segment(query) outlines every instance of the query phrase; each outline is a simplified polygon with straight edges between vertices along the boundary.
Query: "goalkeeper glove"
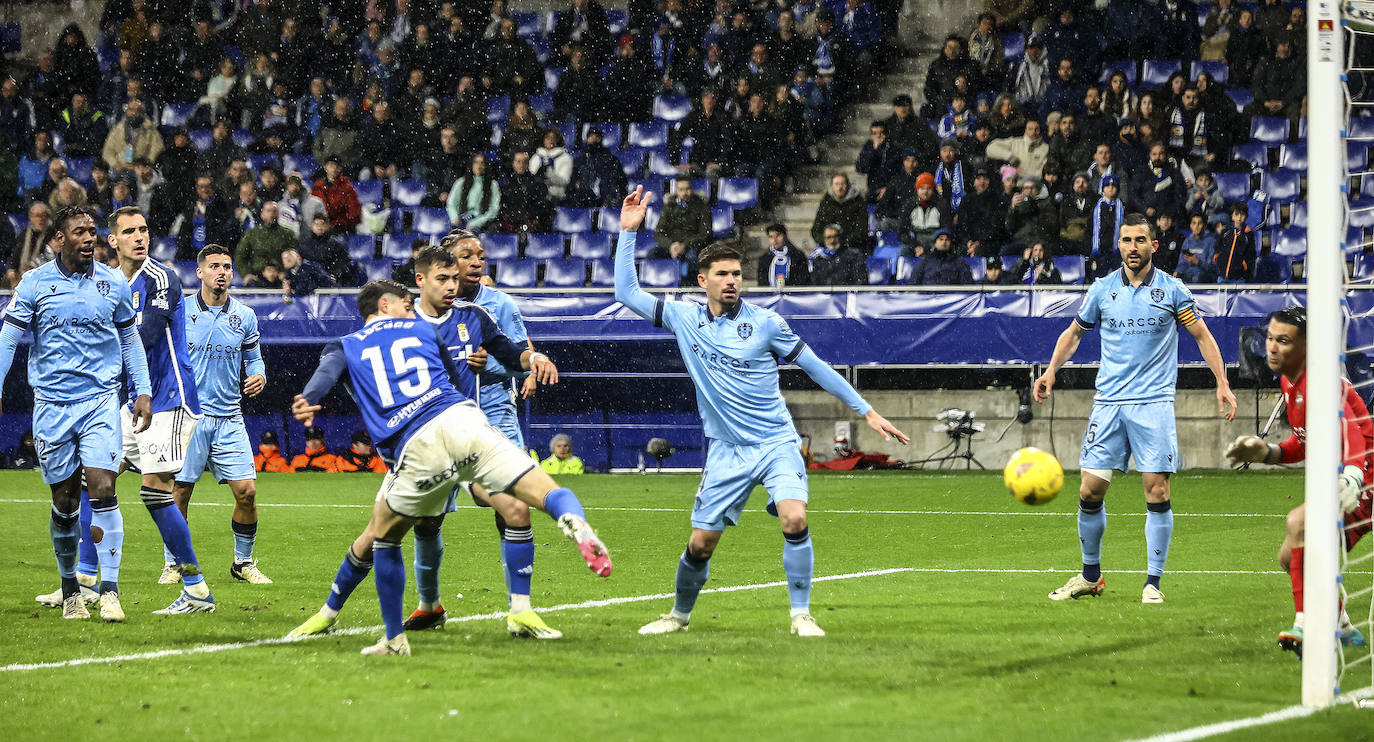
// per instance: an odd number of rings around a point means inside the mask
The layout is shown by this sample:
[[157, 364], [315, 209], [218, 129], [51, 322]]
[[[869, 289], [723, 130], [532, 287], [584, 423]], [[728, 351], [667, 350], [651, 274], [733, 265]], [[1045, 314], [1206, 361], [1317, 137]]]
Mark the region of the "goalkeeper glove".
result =
[[1346, 513], [1353, 511], [1358, 507], [1364, 484], [1363, 472], [1357, 467], [1353, 465], [1346, 465], [1339, 476], [1339, 495], [1341, 510]]
[[1225, 456], [1230, 462], [1232, 468], [1238, 468], [1246, 463], [1263, 462], [1269, 457], [1270, 445], [1260, 438], [1249, 435], [1243, 435], [1236, 438], [1226, 451]]

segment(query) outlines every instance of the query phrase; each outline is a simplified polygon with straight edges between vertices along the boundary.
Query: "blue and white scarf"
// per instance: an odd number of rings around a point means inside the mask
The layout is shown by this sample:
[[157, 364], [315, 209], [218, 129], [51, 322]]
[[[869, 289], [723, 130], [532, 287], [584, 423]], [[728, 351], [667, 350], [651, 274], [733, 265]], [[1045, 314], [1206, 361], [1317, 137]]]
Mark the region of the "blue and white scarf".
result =
[[[964, 176], [961, 161], [956, 161], [952, 168], [942, 162], [937, 169], [935, 176], [937, 188], [946, 193], [953, 211], [957, 212], [964, 194]], [[944, 187], [947, 180], [949, 184], [948, 188]]]
[[1092, 226], [1092, 254], [1097, 255], [1101, 251], [1100, 236], [1101, 218], [1103, 206], [1108, 205], [1113, 206], [1115, 210], [1112, 239], [1107, 248], [1111, 249], [1115, 244], [1122, 222], [1124, 214], [1124, 206], [1119, 197], [1110, 202], [1103, 196], [1093, 209]]
[[769, 250], [772, 254], [772, 264], [769, 279], [769, 285], [776, 288], [779, 284], [779, 279], [785, 282], [790, 270], [790, 262], [791, 262], [789, 245], [784, 244], [780, 250]]
[[817, 259], [822, 258], [833, 259], [837, 254], [839, 250], [831, 250], [820, 244], [816, 249], [812, 251], [808, 257], [808, 260], [812, 262]]

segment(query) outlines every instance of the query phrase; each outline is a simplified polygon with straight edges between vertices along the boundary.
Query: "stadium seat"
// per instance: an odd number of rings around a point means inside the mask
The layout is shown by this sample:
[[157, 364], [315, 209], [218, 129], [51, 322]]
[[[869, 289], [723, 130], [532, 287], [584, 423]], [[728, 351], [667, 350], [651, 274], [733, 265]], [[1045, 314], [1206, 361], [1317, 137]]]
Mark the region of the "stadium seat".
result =
[[383, 197], [383, 183], [381, 180], [373, 179], [372, 180], [358, 181], [352, 182], [361, 204], [365, 205], [370, 204], [381, 205]]
[[492, 233], [481, 235], [481, 241], [488, 260], [492, 261], [513, 260], [517, 258], [519, 253], [519, 234]]
[[414, 222], [414, 229], [418, 232], [429, 234], [445, 234], [451, 229], [451, 225], [446, 208], [422, 207], [416, 211]]
[[678, 286], [681, 279], [680, 274], [679, 261], [671, 259], [647, 259], [642, 262], [640, 270], [640, 282], [647, 287], [663, 288]]
[[28, 220], [25, 212], [6, 214], [15, 233], [17, 234], [28, 228]]
[[[572, 237], [570, 251], [571, 257], [587, 260], [609, 259], [612, 254], [616, 231], [603, 231], [599, 234], [577, 234]], [[601, 209], [602, 219], [611, 209]]]
[[188, 135], [194, 147], [198, 151], [204, 151], [210, 147], [213, 142], [213, 132], [209, 129], [192, 129], [188, 131]]
[[543, 129], [554, 129], [558, 131], [563, 139], [565, 149], [570, 152], [577, 148], [578, 143], [577, 134], [577, 125], [570, 123], [543, 123], [539, 126]]
[[541, 67], [548, 65], [552, 50], [547, 37], [536, 36], [528, 40]]
[[422, 238], [417, 233], [388, 233], [383, 236], [383, 256], [390, 259], [403, 261], [410, 260], [412, 253], [411, 246], [414, 241]]
[[656, 230], [657, 225], [661, 215], [661, 204], [651, 203], [647, 209], [644, 224], [645, 229], [651, 231]]
[[618, 123], [598, 122], [584, 123], [581, 130], [582, 137], [582, 141], [585, 141], [587, 133], [591, 128], [595, 128], [602, 133], [603, 140], [603, 145], [607, 148], [614, 151], [620, 149], [622, 138], [622, 125]]
[[1304, 140], [1307, 136], [1307, 116], [1303, 116], [1299, 118], [1298, 129], [1298, 137]]
[[402, 206], [415, 207], [419, 206], [426, 194], [427, 184], [423, 178], [413, 178], [393, 181], [392, 196], [393, 201]]
[[1261, 175], [1260, 187], [1268, 196], [1271, 202], [1277, 204], [1291, 203], [1297, 201], [1300, 194], [1301, 178], [1299, 172], [1280, 168], [1273, 171], [1266, 171]]
[[916, 265], [918, 264], [920, 259], [909, 257], [898, 257], [893, 261], [894, 269], [894, 280], [897, 285], [909, 285], [914, 278]]
[[721, 178], [718, 182], [717, 204], [726, 205], [736, 209], [745, 209], [754, 207], [758, 202], [758, 181], [753, 178]]
[[375, 252], [375, 237], [371, 235], [350, 234], [347, 238], [347, 247], [350, 260], [356, 263], [374, 258]]
[[981, 282], [986, 277], [986, 260], [982, 258], [972, 257], [965, 257], [964, 260], [969, 266], [975, 283]]
[[82, 158], [67, 158], [68, 170], [68, 176], [75, 180], [84, 187], [88, 189], [93, 188], [93, 182], [92, 169], [95, 159], [94, 157], [86, 157]]
[[565, 69], [560, 67], [546, 68], [544, 71], [545, 85], [547, 90], [551, 92], [555, 91], [558, 87]]
[[49, 132], [52, 138], [53, 148], [58, 154], [65, 155], [65, 140], [61, 132], [56, 130], [53, 130]]
[[1374, 281], [1374, 255], [1359, 254], [1354, 257], [1352, 276], [1352, 280], [1362, 282]]
[[154, 259], [165, 263], [174, 260], [177, 247], [177, 237], [162, 237], [154, 240], [150, 256]]
[[[540, 35], [541, 27], [540, 13], [536, 11], [510, 11], [509, 16], [516, 24], [517, 35], [526, 38]], [[555, 20], [551, 17], [549, 27], [551, 31]]]
[[668, 153], [663, 150], [651, 150], [649, 156], [648, 173], [652, 176], [657, 176], [665, 178], [672, 178], [677, 176], [680, 172], [672, 161]]
[[234, 129], [231, 135], [232, 140], [238, 147], [247, 148], [253, 144], [255, 140], [255, 136], [251, 130], [241, 128], [239, 129]]
[[1102, 67], [1102, 73], [1100, 77], [1100, 82], [1104, 84], [1108, 83], [1115, 72], [1120, 71], [1126, 76], [1129, 86], [1134, 88], [1137, 82], [1137, 61], [1128, 59], [1105, 62]]
[[1279, 167], [1302, 172], [1306, 172], [1308, 165], [1308, 151], [1307, 144], [1305, 140], [1285, 145], [1280, 146]]
[[489, 124], [504, 124], [508, 116], [510, 108], [511, 101], [509, 96], [495, 96], [487, 100], [487, 108], [486, 119]]
[[524, 253], [525, 259], [542, 260], [560, 259], [564, 257], [564, 238], [562, 234], [554, 233], [531, 233], [527, 237]]
[[1212, 77], [1214, 82], [1221, 83], [1227, 83], [1229, 74], [1229, 68], [1226, 62], [1218, 60], [1210, 61], [1192, 61], [1189, 75], [1189, 79], [1195, 81], [1199, 74], [1204, 72], [1209, 73]]
[[1289, 220], [1290, 226], [1306, 228], [1308, 226], [1307, 213], [1307, 203], [1303, 200], [1290, 205], [1290, 216]]
[[650, 193], [655, 194], [654, 203], [662, 202], [671, 184], [669, 179], [659, 176], [649, 176], [637, 178], [629, 178], [627, 184], [627, 192], [633, 192], [636, 187], [642, 187], [644, 193]]
[[890, 284], [894, 273], [892, 260], [884, 258], [871, 257], [866, 259], [867, 267], [867, 283], [871, 286], [885, 286]]
[[276, 154], [247, 155], [247, 164], [254, 174], [259, 176], [263, 168], [269, 166], [274, 166], [280, 169], [282, 164]]
[[1250, 140], [1272, 145], [1282, 144], [1288, 142], [1290, 126], [1288, 119], [1280, 117], [1256, 116], [1251, 121]]
[[184, 286], [192, 286], [197, 285], [199, 280], [196, 275], [197, 263], [195, 260], [174, 260], [171, 264], [172, 269], [177, 275]]
[[231, 45], [223, 47], [223, 55], [232, 60], [237, 68], [241, 71], [245, 69], [246, 60], [241, 48], [235, 45]]
[[[610, 32], [613, 37], [617, 37], [625, 31], [628, 26], [629, 18], [628, 10], [616, 9], [606, 9], [605, 14]], [[548, 30], [552, 31], [552, 27]]]
[[559, 207], [555, 209], [553, 229], [564, 234], [583, 233], [589, 233], [593, 231], [594, 215], [594, 208], [581, 208]]
[[590, 285], [594, 287], [607, 287], [614, 286], [614, 267], [613, 262], [609, 259], [596, 259], [591, 262], [591, 280]]
[[638, 177], [641, 175], [643, 170], [646, 150], [635, 148], [628, 148], [620, 151], [612, 150], [613, 154], [620, 160], [623, 172], [627, 178]]
[[1213, 175], [1224, 201], [1228, 203], [1246, 200], [1251, 193], [1250, 184], [1250, 173], [1238, 173], [1218, 172]]
[[1085, 259], [1082, 255], [1057, 256], [1052, 259], [1055, 265], [1059, 270], [1064, 284], [1077, 285], [1084, 283], [1085, 273]]
[[598, 210], [597, 221], [597, 231], [609, 235], [615, 235], [619, 230], [620, 209], [616, 209], [604, 207]]
[[1257, 257], [1253, 283], [1270, 284], [1287, 283], [1291, 281], [1293, 272], [1292, 265], [1292, 259], [1285, 256], [1271, 254]]
[[652, 113], [653, 118], [671, 123], [676, 123], [682, 121], [691, 113], [692, 107], [691, 100], [685, 96], [667, 95], [660, 95], [654, 98]]
[[529, 98], [529, 104], [532, 111], [543, 116], [550, 114], [554, 110], [554, 106], [552, 94], [547, 91]]
[[1254, 101], [1254, 94], [1247, 88], [1235, 87], [1231, 87], [1226, 89], [1225, 93], [1234, 103], [1238, 112]]
[[734, 216], [733, 209], [727, 206], [716, 206], [711, 208], [712, 220], [712, 227], [713, 235], [718, 238], [724, 238], [730, 236], [734, 228]]
[[585, 285], [587, 278], [587, 264], [585, 260], [575, 258], [571, 259], [560, 258], [545, 261], [543, 286], [555, 288], [580, 288]]
[[872, 257], [893, 260], [897, 259], [900, 255], [903, 247], [901, 244], [893, 244], [891, 245], [879, 245], [875, 250]]
[[876, 234], [876, 243], [879, 248], [889, 246], [900, 248], [902, 245], [900, 238], [899, 232], [893, 231], [881, 231]]
[[[20, 23], [14, 22], [8, 23], [0, 24], [0, 56], [5, 56], [21, 52], [21, 41], [22, 35]], [[117, 54], [115, 59], [117, 63]]]
[[1264, 143], [1253, 142], [1238, 145], [1232, 148], [1231, 153], [1232, 159], [1247, 162], [1253, 167], [1263, 169], [1268, 167], [1268, 148]]
[[198, 103], [178, 103], [172, 102], [165, 105], [162, 111], [160, 125], [174, 127], [187, 126], [198, 107]]
[[1011, 61], [1019, 61], [1024, 55], [1026, 44], [1026, 36], [1022, 33], [1005, 33], [1001, 35], [1004, 48], [1004, 59]]
[[1140, 78], [1140, 84], [1145, 87], [1156, 88], [1163, 86], [1172, 74], [1181, 70], [1182, 66], [1181, 62], [1176, 60], [1144, 60], [1142, 64], [1142, 70]]
[[284, 171], [288, 173], [294, 171], [298, 171], [302, 174], [304, 182], [308, 189], [319, 166], [313, 156], [304, 154], [286, 154], [283, 160]]
[[1359, 141], [1346, 141], [1346, 148], [1347, 153], [1346, 160], [1346, 170], [1353, 175], [1361, 173], [1367, 169], [1369, 160], [1368, 153], [1370, 143]]
[[1374, 197], [1361, 197], [1350, 202], [1348, 210], [1348, 227], [1369, 228], [1374, 226]]
[[496, 263], [496, 270], [494, 278], [498, 285], [505, 288], [531, 288], [535, 286], [537, 281], [537, 262], [532, 260], [503, 260]]
[[641, 231], [635, 234], [635, 259], [641, 259], [646, 258], [657, 246], [653, 232], [647, 231]]
[[1349, 226], [1347, 230], [1345, 238], [1345, 249], [1347, 254], [1353, 251], [1362, 251], [1370, 246], [1368, 239], [1363, 228], [1356, 226]]
[[1350, 119], [1347, 135], [1349, 139], [1374, 139], [1374, 116], [1361, 116]]
[[392, 260], [385, 258], [365, 258], [356, 262], [362, 270], [367, 280], [391, 279], [394, 268], [394, 264]]
[[668, 124], [658, 122], [652, 123], [630, 123], [627, 142], [628, 146], [650, 149], [666, 148], [668, 141]]
[[1271, 235], [1272, 253], [1292, 258], [1303, 258], [1307, 253], [1306, 229], [1302, 227], [1290, 227], [1276, 230]]

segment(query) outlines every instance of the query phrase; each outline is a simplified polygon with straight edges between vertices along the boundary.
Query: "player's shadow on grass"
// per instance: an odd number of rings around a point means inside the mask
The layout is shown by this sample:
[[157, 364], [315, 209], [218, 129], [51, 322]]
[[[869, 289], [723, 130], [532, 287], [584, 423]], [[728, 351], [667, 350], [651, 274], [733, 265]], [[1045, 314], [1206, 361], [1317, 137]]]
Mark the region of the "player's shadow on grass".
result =
[[1139, 648], [1159, 643], [1159, 638], [1138, 637], [1101, 645], [1081, 646], [1069, 651], [1040, 657], [1029, 657], [998, 665], [991, 665], [983, 668], [974, 674], [1000, 675], [1017, 673], [1070, 663], [1076, 658], [1091, 656], [1095, 661], [1101, 659], [1103, 654]]

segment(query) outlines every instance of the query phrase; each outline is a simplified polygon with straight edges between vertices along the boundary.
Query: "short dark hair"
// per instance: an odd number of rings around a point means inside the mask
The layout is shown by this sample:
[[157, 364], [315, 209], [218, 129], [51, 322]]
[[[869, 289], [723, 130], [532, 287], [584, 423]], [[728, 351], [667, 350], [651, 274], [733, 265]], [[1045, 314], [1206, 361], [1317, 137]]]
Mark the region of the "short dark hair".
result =
[[1299, 336], [1305, 338], [1307, 317], [1305, 307], [1298, 305], [1293, 305], [1272, 312], [1268, 315], [1266, 323], [1277, 321], [1284, 324], [1295, 326], [1298, 330]]
[[722, 260], [733, 260], [742, 263], [743, 256], [740, 250], [734, 246], [724, 242], [715, 242], [701, 251], [698, 257], [698, 272], [705, 274], [713, 263]]
[[365, 319], [378, 312], [380, 299], [385, 296], [393, 296], [399, 298], [411, 298], [411, 291], [401, 283], [391, 280], [384, 279], [370, 281], [361, 288], [357, 297], [357, 306], [360, 313]]
[[69, 206], [61, 209], [52, 217], [54, 228], [59, 232], [65, 232], [68, 221], [81, 217], [90, 217], [93, 222], [96, 218], [96, 214], [91, 210], [83, 207], [73, 206]]
[[475, 239], [480, 240], [477, 234], [467, 229], [458, 228], [450, 231], [440, 242], [440, 247], [446, 250], [451, 250], [460, 242], [471, 239]]
[[457, 259], [453, 254], [450, 248], [437, 245], [431, 245], [421, 249], [415, 260], [415, 272], [420, 273], [427, 273], [433, 266], [446, 267], [452, 267], [457, 265]]
[[107, 218], [107, 230], [112, 233], [116, 232], [119, 218], [125, 216], [144, 215], [139, 207], [135, 206], [125, 206], [111, 212]]
[[887, 129], [887, 125], [885, 121], [881, 120], [875, 120], [870, 123], [870, 128], [880, 128], [886, 131]]
[[1232, 205], [1229, 211], [1230, 214], [1240, 213], [1248, 217], [1249, 213], [1249, 208], [1247, 203], [1243, 201], [1239, 201]]
[[1125, 215], [1122, 222], [1122, 226], [1139, 226], [1152, 227], [1151, 221], [1143, 213], [1133, 212]]
[[789, 235], [785, 225], [781, 223], [774, 223], [767, 226], [765, 230], [766, 233], [775, 232], [785, 236]]
[[197, 263], [203, 265], [208, 258], [213, 255], [224, 255], [229, 257], [232, 261], [233, 257], [233, 253], [226, 247], [222, 245], [211, 243], [202, 248], [197, 254]]

